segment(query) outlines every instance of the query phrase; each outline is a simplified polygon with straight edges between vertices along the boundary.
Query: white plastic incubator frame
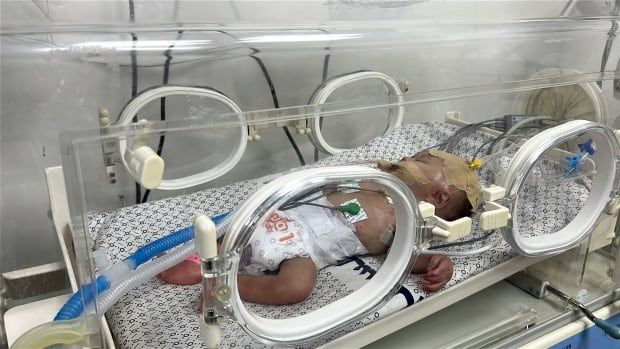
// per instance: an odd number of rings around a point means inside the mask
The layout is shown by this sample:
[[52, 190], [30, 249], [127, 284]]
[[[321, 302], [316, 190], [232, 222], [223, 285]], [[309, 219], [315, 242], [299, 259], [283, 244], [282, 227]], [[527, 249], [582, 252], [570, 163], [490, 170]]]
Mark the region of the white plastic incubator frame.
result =
[[[610, 129], [602, 125], [584, 120], [574, 120], [544, 131], [527, 141], [518, 151], [509, 164], [503, 186], [506, 188], [508, 198], [511, 203], [512, 220], [508, 226], [502, 228], [502, 232], [507, 242], [520, 254], [527, 256], [538, 256], [558, 253], [566, 250], [576, 245], [592, 233], [605, 209], [617, 199], [619, 185], [618, 164], [620, 149], [618, 140]], [[524, 238], [519, 233], [519, 223], [518, 216], [514, 214], [519, 210], [518, 196], [527, 176], [536, 162], [544, 153], [553, 149], [562, 143], [578, 137], [585, 137], [590, 138], [596, 143], [596, 153], [590, 157], [596, 163], [596, 173], [589, 196], [584, 205], [575, 218], [568, 224], [558, 231], [551, 234]]]
[[[129, 162], [125, 156], [128, 150], [126, 138], [119, 138], [119, 150], [122, 155], [121, 160], [123, 164], [136, 180], [148, 189], [152, 189], [156, 188], [164, 190], [171, 190], [182, 189], [206, 183], [226, 173], [230, 170], [239, 162], [245, 151], [248, 138], [246, 125], [240, 125], [240, 136], [239, 141], [232, 150], [228, 157], [219, 165], [208, 170], [189, 176], [177, 179], [151, 180], [152, 184], [143, 183], [142, 178], [148, 178], [149, 176], [141, 172], [145, 170], [148, 171], [147, 166], [136, 165], [131, 167], [133, 156], [128, 156]], [[146, 90], [135, 97], [124, 107], [118, 121], [119, 125], [127, 125], [131, 123], [133, 118], [146, 104], [157, 99], [165, 97], [182, 95], [185, 96], [197, 96], [210, 98], [220, 102], [227, 106], [233, 113], [240, 115], [242, 111], [232, 100], [223, 94], [215, 90], [205, 87], [195, 87], [167, 85]], [[163, 174], [163, 164], [161, 168], [160, 179]], [[155, 152], [150, 151], [152, 156], [156, 156]]]
[[[404, 115], [403, 95], [401, 89], [396, 81], [386, 74], [372, 71], [361, 71], [333, 78], [325, 82], [314, 94], [310, 100], [309, 105], [316, 105], [324, 104], [332, 93], [337, 89], [348, 84], [364, 80], [371, 79], [382, 81], [387, 89], [389, 94], [396, 96], [397, 106], [398, 111], [394, 118], [390, 109], [388, 121], [388, 125], [384, 133], [385, 134], [392, 131], [402, 123]], [[321, 116], [320, 114], [311, 119], [310, 126], [311, 131], [309, 137], [313, 145], [325, 153], [330, 154], [336, 154], [346, 150], [344, 149], [335, 147], [329, 144], [325, 139], [321, 130]]]
[[[427, 202], [418, 205], [409, 188], [397, 178], [372, 168], [357, 166], [342, 166], [301, 170], [280, 177], [267, 184], [248, 199], [237, 212], [223, 240], [220, 253], [216, 257], [201, 252], [203, 281], [203, 314], [201, 320], [205, 341], [211, 346], [218, 345], [219, 337], [217, 329], [219, 316], [225, 315], [234, 318], [245, 331], [262, 342], [292, 345], [316, 340], [379, 307], [393, 296], [408, 273], [419, 253], [425, 253], [426, 240], [435, 227], [429, 225], [432, 210]], [[289, 319], [265, 319], [249, 312], [243, 305], [237, 287], [237, 277], [241, 252], [250, 240], [254, 229], [268, 213], [288, 201], [313, 189], [335, 184], [350, 184], [362, 180], [369, 180], [385, 186], [392, 197], [397, 213], [396, 232], [392, 246], [381, 268], [371, 280], [353, 293], [318, 310]], [[612, 131], [606, 127], [589, 121], [577, 120], [543, 131], [526, 142], [511, 160], [505, 182], [507, 197], [503, 200], [509, 203], [511, 215], [507, 215], [506, 225], [501, 229], [506, 240], [516, 252], [526, 256], [538, 256], [558, 253], [573, 247], [592, 233], [601, 216], [610, 206], [618, 201], [618, 165], [620, 146]], [[547, 151], [554, 150], [563, 142], [584, 136], [592, 139], [598, 148], [591, 158], [596, 164], [596, 174], [590, 194], [583, 208], [571, 222], [559, 231], [539, 237], [521, 238], [518, 228], [518, 194], [527, 176], [539, 158]], [[486, 193], [485, 200], [501, 200], [504, 192], [499, 186], [492, 186]], [[497, 203], [487, 201], [489, 211], [500, 210], [505, 213], [506, 208]], [[457, 223], [458, 236], [463, 235]]]
[[[215, 179], [230, 171], [240, 160], [244, 153], [248, 139], [248, 129], [242, 124], [239, 140], [227, 158], [219, 165], [208, 170], [187, 177], [163, 180], [164, 161], [149, 147], [142, 142], [134, 142], [133, 147], [128, 147], [127, 140], [123, 138], [119, 139], [119, 149], [122, 156], [121, 161], [130, 174], [143, 186], [148, 189], [177, 190], [199, 185]], [[129, 125], [133, 119], [144, 106], [156, 99], [178, 95], [207, 97], [224, 104], [235, 114], [241, 115], [242, 111], [232, 100], [223, 94], [208, 87], [166, 85], [145, 90], [132, 99], [123, 109], [118, 120], [119, 125]], [[388, 122], [384, 134], [390, 132], [401, 125], [404, 115], [403, 95], [397, 82], [386, 74], [372, 71], [361, 71], [333, 78], [321, 85], [312, 97], [309, 104], [314, 105], [324, 104], [332, 93], [337, 89], [348, 84], [369, 79], [382, 81], [390, 94], [396, 96], [397, 106], [398, 111], [395, 117], [389, 111]], [[316, 115], [310, 122], [310, 128], [309, 137], [314, 146], [327, 154], [335, 154], [346, 150], [329, 145], [323, 136], [320, 123], [321, 115]]]

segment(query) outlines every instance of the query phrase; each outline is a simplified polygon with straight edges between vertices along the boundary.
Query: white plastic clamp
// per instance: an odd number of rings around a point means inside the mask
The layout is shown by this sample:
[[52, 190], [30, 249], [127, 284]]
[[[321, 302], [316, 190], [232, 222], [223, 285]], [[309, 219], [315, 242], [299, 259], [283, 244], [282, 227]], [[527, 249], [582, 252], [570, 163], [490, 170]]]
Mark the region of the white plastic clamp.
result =
[[435, 213], [435, 206], [427, 202], [421, 201], [420, 201], [418, 206], [423, 219], [433, 216]]
[[505, 197], [506, 191], [503, 187], [495, 185], [489, 185], [491, 186], [482, 188], [483, 198], [485, 200], [484, 207], [485, 211], [480, 216], [480, 226], [482, 230], [487, 231], [504, 227], [508, 224], [508, 221], [511, 217], [508, 208], [499, 204], [494, 201]]
[[504, 227], [508, 224], [508, 220], [511, 217], [508, 208], [496, 203], [488, 200], [485, 204], [485, 209], [488, 208], [488, 209], [480, 215], [480, 226], [482, 230], [487, 231]]
[[439, 238], [443, 239], [446, 242], [450, 242], [463, 237], [469, 235], [471, 231], [472, 220], [468, 217], [463, 217], [453, 221], [447, 221], [439, 217], [435, 216], [437, 222], [437, 226], [432, 229], [432, 234]]
[[499, 199], [504, 198], [506, 191], [503, 187], [491, 184], [489, 187], [486, 187], [482, 188], [483, 197], [484, 201], [495, 201]]

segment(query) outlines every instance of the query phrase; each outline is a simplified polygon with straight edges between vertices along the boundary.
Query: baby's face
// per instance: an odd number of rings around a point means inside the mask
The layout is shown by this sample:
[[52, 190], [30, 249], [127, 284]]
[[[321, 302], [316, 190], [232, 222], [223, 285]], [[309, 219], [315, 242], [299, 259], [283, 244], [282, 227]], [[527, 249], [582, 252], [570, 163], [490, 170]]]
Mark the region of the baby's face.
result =
[[[415, 164], [422, 174], [432, 183], [439, 181], [445, 181], [443, 170], [444, 166], [444, 163], [442, 159], [431, 155], [429, 152], [420, 152], [411, 157], [405, 157], [403, 160], [409, 161]], [[420, 184], [410, 188], [417, 200], [424, 200], [426, 193], [424, 189], [428, 186], [424, 184]]]
[[404, 160], [410, 161], [414, 163], [419, 167], [429, 180], [433, 181], [443, 179], [443, 170], [444, 164], [443, 159], [431, 155], [428, 151], [416, 153], [413, 157], [405, 157]]

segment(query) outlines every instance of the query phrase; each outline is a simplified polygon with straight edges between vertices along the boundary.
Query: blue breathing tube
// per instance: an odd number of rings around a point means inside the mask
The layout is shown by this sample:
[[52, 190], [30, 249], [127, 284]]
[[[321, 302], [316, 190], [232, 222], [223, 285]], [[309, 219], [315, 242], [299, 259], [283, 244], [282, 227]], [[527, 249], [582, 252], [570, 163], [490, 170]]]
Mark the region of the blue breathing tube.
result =
[[131, 270], [135, 270], [139, 266], [162, 253], [163, 253], [174, 247], [178, 246], [194, 238], [194, 230], [193, 226], [190, 226], [177, 231], [159, 239], [149, 243], [139, 248], [130, 256], [123, 260], [123, 263], [127, 264]]
[[[193, 225], [175, 232], [145, 245], [141, 247], [123, 261], [124, 263], [129, 265], [130, 269], [133, 270], [145, 262], [150, 260], [167, 251], [170, 249], [189, 241], [194, 238], [194, 230]], [[227, 212], [213, 217], [211, 218], [216, 226], [220, 224], [230, 212]]]
[[[55, 317], [53, 321], [66, 320], [74, 319], [80, 316], [84, 308], [84, 304], [87, 304], [94, 300], [95, 296], [94, 295], [92, 282], [84, 285], [70, 297], [68, 301], [64, 304]], [[95, 282], [98, 295], [99, 294], [109, 289], [111, 285], [108, 278], [104, 276], [98, 276]]]
[[[103, 272], [103, 274], [96, 277], [94, 284], [90, 283], [81, 286], [79, 290], [75, 292], [59, 311], [53, 321], [75, 319], [81, 315], [84, 310], [84, 306], [95, 300], [95, 288], [97, 296], [106, 291], [119, 282], [114, 275], [105, 274], [109, 270], [116, 270], [118, 269], [127, 271], [134, 270], [146, 262], [164, 253], [173, 248], [181, 245], [193, 239], [195, 234], [192, 226], [177, 231], [145, 245], [137, 249], [133, 254], [117, 264], [120, 268], [113, 267]], [[210, 218], [218, 226], [231, 212], [227, 212]]]

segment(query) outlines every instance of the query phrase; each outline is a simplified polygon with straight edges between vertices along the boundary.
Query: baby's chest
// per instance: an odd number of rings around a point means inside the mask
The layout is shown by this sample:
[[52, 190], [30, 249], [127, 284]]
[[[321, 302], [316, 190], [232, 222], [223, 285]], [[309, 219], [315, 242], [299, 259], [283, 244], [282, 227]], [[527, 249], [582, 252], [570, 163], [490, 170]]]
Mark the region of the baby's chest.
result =
[[396, 212], [394, 207], [383, 198], [379, 200], [360, 200], [361, 205], [367, 217], [367, 219], [354, 223], [356, 230], [360, 231], [361, 230], [367, 232], [382, 232], [391, 226], [394, 226], [396, 222]]

